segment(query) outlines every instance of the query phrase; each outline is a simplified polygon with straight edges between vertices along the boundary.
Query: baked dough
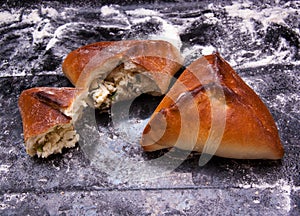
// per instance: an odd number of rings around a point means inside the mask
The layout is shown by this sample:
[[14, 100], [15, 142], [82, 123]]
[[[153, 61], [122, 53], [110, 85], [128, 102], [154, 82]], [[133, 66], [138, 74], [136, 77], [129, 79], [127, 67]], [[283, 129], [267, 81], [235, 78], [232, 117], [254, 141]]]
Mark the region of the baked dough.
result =
[[78, 140], [79, 136], [74, 129], [74, 124], [79, 118], [84, 108], [87, 104], [89, 96], [92, 100], [95, 107], [104, 110], [110, 107], [113, 100], [118, 101], [130, 99], [143, 93], [151, 93], [154, 95], [164, 94], [168, 89], [171, 79], [176, 72], [181, 68], [183, 60], [179, 52], [174, 46], [167, 42], [163, 41], [120, 41], [116, 42], [101, 42], [88, 45], [75, 50], [68, 55], [63, 63], [63, 71], [76, 88], [52, 88], [44, 87], [31, 89], [23, 91], [19, 99], [19, 106], [23, 122], [23, 127], [26, 150], [30, 156], [47, 157], [52, 154], [61, 152], [64, 147], [73, 147]]
[[182, 66], [183, 60], [178, 50], [171, 44], [165, 41], [155, 40], [131, 40], [127, 41], [100, 42], [81, 47], [69, 53], [63, 63], [62, 69], [64, 73], [76, 88], [85, 90], [92, 100], [96, 108], [104, 109], [110, 107], [112, 100], [119, 101], [130, 99], [142, 93], [149, 93], [155, 95], [160, 95], [165, 94], [168, 89], [171, 79], [174, 75]]
[[64, 147], [74, 147], [79, 138], [79, 136], [74, 129], [74, 121], [78, 119], [81, 112], [80, 108], [85, 106], [84, 102], [80, 102], [83, 104], [74, 104], [80, 101], [75, 99], [80, 95], [80, 90], [73, 88], [60, 88], [40, 87], [26, 90], [22, 92], [19, 98], [19, 107], [23, 123], [23, 128], [25, 144], [27, 153], [31, 156], [38, 155], [36, 156], [45, 158], [52, 154], [60, 153]]
[[[283, 157], [284, 151], [280, 141], [276, 125], [268, 109], [256, 94], [238, 75], [224, 59], [217, 53], [200, 58], [192, 63], [181, 75], [174, 85], [157, 107], [143, 133], [141, 143], [145, 151], [155, 151], [161, 149], [173, 147], [175, 145], [181, 149], [202, 152], [205, 145], [214, 145], [215, 143], [206, 143], [209, 136], [215, 128], [211, 128], [212, 122], [212, 100], [219, 112], [215, 117], [222, 116], [222, 109], [223, 107], [225, 124], [223, 133], [215, 134], [212, 140], [217, 140], [220, 136], [220, 144], [216, 150], [215, 155], [223, 157], [241, 159], [279, 159]], [[224, 103], [220, 102], [221, 95], [214, 94], [214, 89], [221, 89], [224, 96]], [[182, 127], [187, 128], [194, 133], [182, 133]], [[199, 119], [200, 124], [196, 125], [195, 116]], [[195, 143], [189, 140], [196, 135]], [[183, 121], [187, 125], [181, 125]], [[178, 143], [179, 135], [181, 140]]]

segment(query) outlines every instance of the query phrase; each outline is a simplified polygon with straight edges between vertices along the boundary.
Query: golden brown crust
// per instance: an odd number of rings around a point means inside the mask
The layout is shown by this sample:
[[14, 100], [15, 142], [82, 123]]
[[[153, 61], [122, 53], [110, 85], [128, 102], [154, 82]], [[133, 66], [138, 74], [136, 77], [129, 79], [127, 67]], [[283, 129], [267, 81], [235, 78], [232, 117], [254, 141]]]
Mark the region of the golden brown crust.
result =
[[[96, 71], [104, 76], [120, 64], [128, 61], [147, 71], [157, 84], [163, 93], [167, 90], [171, 77], [180, 69], [183, 60], [178, 50], [174, 46], [167, 42], [163, 41], [150, 41], [152, 40], [144, 41], [133, 40], [131, 41], [100, 42], [81, 47], [69, 53], [65, 60], [64, 60], [62, 68], [64, 73], [73, 84], [78, 88], [88, 88], [90, 83], [89, 79]], [[97, 70], [104, 70], [100, 72]]]
[[[227, 62], [217, 53], [199, 59], [192, 63], [182, 74], [163, 100], [156, 109], [144, 131], [141, 143], [145, 151], [154, 151], [159, 149], [172, 147], [176, 141], [181, 129], [181, 123], [182, 121], [179, 109], [183, 104], [184, 97], [183, 92], [189, 92], [197, 106], [200, 122], [200, 126], [198, 130], [198, 138], [193, 150], [201, 152], [208, 137], [209, 132], [211, 128], [211, 103], [206, 91], [211, 86], [215, 85], [216, 80], [219, 80], [223, 90], [226, 102], [226, 123], [224, 132], [221, 143], [215, 154], [223, 157], [247, 159], [279, 159], [283, 157], [284, 151], [280, 141], [276, 125], [268, 109], [256, 94], [236, 73]], [[163, 133], [159, 127], [166, 121], [166, 129]], [[182, 144], [179, 148], [191, 150], [188, 145]], [[190, 105], [184, 108], [186, 113], [192, 112]], [[191, 120], [183, 119], [187, 122], [191, 122], [189, 127], [194, 127]], [[191, 134], [187, 134], [182, 135], [188, 140]], [[188, 114], [186, 118], [193, 116], [192, 114]]]
[[62, 65], [62, 69], [67, 78], [69, 79], [74, 86], [76, 86], [77, 80], [79, 79], [80, 75], [84, 68], [93, 57], [103, 49], [104, 49], [113, 44], [117, 43], [119, 42], [98, 42], [81, 47], [69, 53], [64, 61]]
[[58, 125], [62, 125], [67, 124], [71, 122], [71, 118], [63, 114], [62, 110], [67, 109], [72, 103], [79, 92], [79, 90], [72, 88], [59, 88], [41, 87], [26, 90], [21, 93], [18, 104], [23, 122], [23, 129], [25, 142], [30, 138], [45, 133], [50, 129]]

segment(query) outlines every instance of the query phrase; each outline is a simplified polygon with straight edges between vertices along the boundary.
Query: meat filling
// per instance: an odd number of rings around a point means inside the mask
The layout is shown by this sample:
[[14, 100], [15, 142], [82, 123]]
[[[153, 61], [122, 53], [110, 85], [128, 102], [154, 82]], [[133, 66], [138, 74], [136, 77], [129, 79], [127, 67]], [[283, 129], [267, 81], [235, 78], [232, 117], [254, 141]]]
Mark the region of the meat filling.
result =
[[64, 147], [71, 148], [69, 147], [74, 147], [76, 143], [79, 139], [79, 136], [74, 129], [71, 123], [66, 125], [58, 126], [54, 127], [51, 131], [28, 140], [26, 143], [28, 154], [32, 156], [36, 154], [40, 157], [45, 158], [52, 154], [58, 153], [62, 153], [61, 152]]
[[95, 108], [97, 108], [106, 109], [110, 107], [113, 97], [117, 89], [116, 88], [114, 83], [106, 81], [102, 81], [101, 83], [100, 79], [97, 83], [97, 84], [96, 88], [90, 91], [90, 94], [93, 100]]
[[119, 101], [131, 99], [133, 97], [137, 96], [142, 93], [159, 91], [158, 90], [157, 86], [153, 86], [153, 82], [151, 78], [144, 74], [146, 71], [138, 66], [132, 63], [127, 62], [119, 66], [110, 73], [105, 80], [98, 79], [93, 82], [90, 88], [90, 96], [93, 100], [95, 108], [99, 108], [103, 110], [108, 109], [111, 105], [113, 101]]

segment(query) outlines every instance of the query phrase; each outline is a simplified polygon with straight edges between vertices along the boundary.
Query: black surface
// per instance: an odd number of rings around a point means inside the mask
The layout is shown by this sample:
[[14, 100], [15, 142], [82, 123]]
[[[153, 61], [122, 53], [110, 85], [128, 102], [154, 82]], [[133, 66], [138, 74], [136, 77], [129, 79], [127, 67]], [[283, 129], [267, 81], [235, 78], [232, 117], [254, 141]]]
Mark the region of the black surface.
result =
[[[299, 48], [299, 2], [257, 2], [252, 5], [239, 3], [211, 3], [207, 1], [186, 3], [179, 1], [149, 4], [135, 1], [125, 2], [117, 1], [114, 5], [92, 1], [59, 2], [45, 1], [33, 5], [31, 1], [3, 1], [0, 11], [0, 125], [2, 130], [0, 134], [0, 215], [209, 215], [300, 215], [300, 181], [299, 108], [300, 65]], [[113, 177], [97, 164], [91, 163], [91, 158], [85, 154], [80, 145], [72, 149], [63, 150], [63, 154], [51, 156], [47, 159], [30, 158], [25, 152], [23, 141], [21, 120], [17, 105], [18, 97], [22, 90], [38, 86], [71, 86], [70, 82], [61, 74], [61, 62], [70, 51], [82, 45], [102, 40], [139, 39], [160, 35], [167, 36], [165, 22], [178, 29], [178, 37], [171, 32], [172, 37], [182, 42], [181, 52], [186, 56], [186, 64], [201, 56], [202, 51], [211, 46], [218, 50], [232, 65], [240, 75], [258, 94], [269, 108], [277, 124], [285, 151], [285, 156], [281, 161], [247, 160], [237, 160], [214, 157], [205, 167], [198, 167], [199, 154], [192, 154], [174, 171], [158, 178], [150, 178], [140, 182], [131, 181], [123, 172]], [[122, 162], [128, 159], [141, 160], [159, 157], [161, 153], [151, 154], [144, 154], [138, 145], [131, 145], [115, 135], [108, 114], [96, 113], [99, 129], [110, 143], [114, 144]], [[140, 107], [133, 115], [144, 116], [151, 111], [144, 101], [156, 104], [158, 99], [143, 97], [135, 102], [133, 106]], [[138, 14], [131, 12], [137, 8], [145, 8], [152, 11]], [[107, 15], [100, 9], [106, 4]], [[234, 11], [235, 6], [240, 13], [238, 17]], [[116, 12], [112, 13], [108, 10], [113, 8]], [[116, 161], [112, 166], [119, 166]]]

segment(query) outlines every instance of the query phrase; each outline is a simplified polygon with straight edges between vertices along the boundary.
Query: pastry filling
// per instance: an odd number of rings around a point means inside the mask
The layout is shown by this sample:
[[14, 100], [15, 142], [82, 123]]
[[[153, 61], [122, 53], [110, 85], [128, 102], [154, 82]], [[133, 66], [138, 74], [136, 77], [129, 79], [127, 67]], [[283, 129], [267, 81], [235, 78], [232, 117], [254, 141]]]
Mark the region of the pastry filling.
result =
[[40, 157], [45, 158], [52, 154], [58, 153], [62, 153], [61, 152], [64, 147], [71, 148], [69, 147], [74, 147], [76, 143], [79, 139], [79, 136], [74, 129], [72, 125], [73, 124], [68, 124], [64, 125], [60, 125], [55, 127], [50, 131], [46, 133], [33, 138], [33, 139], [28, 140], [26, 143], [27, 150], [29, 155], [33, 155], [37, 154], [39, 158]]
[[105, 109], [109, 108], [112, 102], [112, 101], [117, 89], [116, 88], [114, 83], [107, 81], [102, 81], [98, 80], [95, 88], [90, 91], [90, 95], [92, 98], [94, 103], [94, 107], [97, 108]]
[[127, 62], [122, 64], [113, 70], [104, 80], [98, 79], [94, 81], [91, 85], [89, 94], [93, 101], [95, 108], [99, 108], [103, 110], [108, 109], [111, 105], [113, 101], [118, 101], [127, 100], [135, 97], [143, 93], [152, 92], [158, 92], [158, 87], [154, 83], [152, 79], [145, 74], [145, 70], [134, 64], [129, 62]]
[[70, 108], [66, 110], [63, 109], [59, 110], [67, 116], [72, 118], [72, 122], [74, 122], [74, 123], [79, 119], [81, 118], [84, 108], [87, 107], [87, 103], [86, 103], [85, 99], [87, 96], [87, 94], [85, 93], [81, 93], [72, 104]]

